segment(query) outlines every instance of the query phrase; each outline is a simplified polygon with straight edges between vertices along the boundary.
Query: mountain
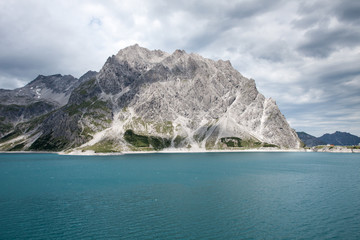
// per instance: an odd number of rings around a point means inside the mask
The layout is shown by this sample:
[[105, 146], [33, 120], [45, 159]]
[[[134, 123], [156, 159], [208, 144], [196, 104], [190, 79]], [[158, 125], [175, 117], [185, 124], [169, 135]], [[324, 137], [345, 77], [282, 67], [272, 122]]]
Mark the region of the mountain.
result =
[[35, 102], [42, 101], [46, 101], [55, 105], [62, 106], [66, 104], [69, 98], [72, 91], [82, 82], [94, 77], [98, 73], [93, 71], [89, 71], [81, 77], [77, 79], [70, 75], [63, 76], [59, 74], [48, 76], [40, 75], [24, 87], [13, 90], [6, 90], [0, 89], [0, 100], [3, 105], [9, 105], [13, 104], [22, 105], [27, 105]]
[[330, 144], [344, 146], [358, 145], [360, 143], [360, 139], [359, 137], [346, 132], [344, 132], [336, 131], [335, 133], [331, 134], [325, 134], [318, 139], [328, 144]]
[[356, 136], [349, 133], [337, 131], [335, 133], [331, 134], [325, 134], [322, 136], [318, 138], [308, 134], [304, 132], [297, 132], [298, 136], [301, 140], [301, 141], [305, 143], [306, 146], [311, 147], [319, 145], [325, 145], [329, 144], [341, 146], [345, 146], [358, 145], [360, 142], [360, 138]]
[[311, 147], [321, 145], [326, 145], [326, 143], [322, 141], [318, 138], [309, 134], [308, 134], [304, 132], [297, 132], [297, 134], [300, 139], [307, 147]]
[[81, 82], [86, 81], [95, 76], [98, 72], [89, 71], [79, 79], [77, 79], [70, 75], [63, 76], [59, 74], [48, 76], [40, 75], [28, 84], [26, 86], [13, 90], [8, 90], [0, 89], [0, 117], [0, 137], [12, 130], [14, 125], [27, 121], [55, 110], [67, 104], [71, 94], [74, 89], [79, 86]]
[[66, 104], [47, 114], [17, 125], [15, 130], [0, 140], [2, 150], [7, 143], [8, 149], [59, 151], [69, 149], [105, 151], [159, 150], [165, 148], [174, 148], [198, 150], [205, 149], [219, 149], [239, 147], [272, 147], [299, 148], [300, 141], [296, 133], [289, 125], [273, 99], [266, 98], [256, 90], [255, 80], [244, 77], [232, 67], [229, 61], [214, 61], [193, 53], [189, 54], [181, 50], [177, 50], [171, 54], [158, 50], [151, 51], [136, 44], [121, 50], [115, 55], [109, 57], [99, 73], [81, 82], [71, 93]]

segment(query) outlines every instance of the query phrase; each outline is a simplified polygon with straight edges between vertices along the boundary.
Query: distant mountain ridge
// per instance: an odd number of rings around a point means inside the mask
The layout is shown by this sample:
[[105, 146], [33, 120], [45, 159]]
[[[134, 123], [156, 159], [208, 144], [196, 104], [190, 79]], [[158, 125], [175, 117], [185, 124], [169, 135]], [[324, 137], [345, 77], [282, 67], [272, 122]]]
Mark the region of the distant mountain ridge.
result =
[[65, 75], [57, 74], [48, 76], [40, 75], [32, 81], [23, 87], [12, 90], [6, 90], [0, 89], [0, 101], [2, 105], [9, 105], [13, 104], [22, 105], [27, 105], [36, 102], [41, 101], [45, 101], [52, 104], [56, 105], [61, 106], [65, 105], [69, 99], [70, 95], [75, 88], [79, 86], [81, 82], [88, 80], [93, 77], [98, 73], [93, 71], [89, 71], [78, 79], [70, 75]]
[[[300, 148], [300, 140], [295, 132], [289, 125], [273, 99], [265, 97], [256, 90], [255, 80], [246, 78], [233, 68], [229, 61], [207, 59], [193, 53], [189, 54], [182, 50], [176, 50], [171, 54], [158, 50], [150, 50], [134, 45], [121, 50], [115, 55], [109, 57], [100, 71], [92, 74], [82, 80], [72, 79], [61, 88], [56, 86], [47, 87], [46, 82], [40, 81], [43, 77], [36, 80], [42, 83], [52, 94], [46, 95], [42, 90], [34, 91], [33, 81], [26, 89], [32, 94], [29, 99], [36, 102], [44, 96], [49, 96], [45, 103], [55, 102], [58, 91], [63, 96], [62, 101], [58, 101], [55, 107], [24, 121], [13, 122], [13, 128], [2, 134], [6, 135], [0, 141], [0, 150], [30, 150], [57, 151], [73, 149], [103, 151], [144, 151], [171, 148], [196, 150], [233, 148], [238, 147], [267, 147]], [[46, 77], [50, 83], [53, 78], [59, 79], [66, 76], [54, 75]], [[60, 81], [66, 82], [67, 78]]]
[[345, 132], [336, 131], [335, 133], [331, 134], [325, 134], [322, 136], [317, 138], [304, 132], [297, 132], [298, 135], [302, 142], [304, 142], [306, 146], [311, 147], [319, 145], [324, 145], [328, 144], [342, 146], [347, 146], [358, 145], [360, 142], [360, 137], [353, 135], [349, 133]]
[[325, 134], [318, 139], [329, 144], [344, 146], [349, 145], [358, 145], [360, 142], [360, 137], [353, 135], [349, 133], [345, 132], [336, 131], [335, 133], [331, 134]]

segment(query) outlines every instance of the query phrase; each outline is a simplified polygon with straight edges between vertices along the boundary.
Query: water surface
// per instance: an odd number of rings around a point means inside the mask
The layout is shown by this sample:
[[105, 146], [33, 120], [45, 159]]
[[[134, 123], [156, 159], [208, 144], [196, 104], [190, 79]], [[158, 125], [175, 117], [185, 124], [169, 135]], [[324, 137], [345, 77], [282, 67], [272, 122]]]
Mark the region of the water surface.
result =
[[0, 154], [0, 239], [360, 239], [360, 154], [310, 153], [197, 153], [195, 154], [140, 154], [116, 156], [61, 156], [53, 154]]

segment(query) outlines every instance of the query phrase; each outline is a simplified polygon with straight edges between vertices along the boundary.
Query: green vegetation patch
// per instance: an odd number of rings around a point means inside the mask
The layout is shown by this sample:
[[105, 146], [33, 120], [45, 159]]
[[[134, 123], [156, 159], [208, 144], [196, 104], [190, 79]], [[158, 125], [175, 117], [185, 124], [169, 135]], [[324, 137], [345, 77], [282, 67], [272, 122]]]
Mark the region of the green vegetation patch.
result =
[[11, 151], [19, 151], [23, 150], [24, 146], [25, 148], [25, 143], [21, 143], [16, 145], [10, 149], [8, 150]]
[[6, 105], [0, 104], [0, 108], [3, 114], [4, 112], [5, 116], [10, 112], [11, 113], [17, 111], [18, 111], [24, 108], [25, 106], [14, 104]]
[[85, 138], [89, 138], [95, 134], [95, 131], [90, 128], [91, 127], [85, 126], [84, 125], [83, 132], [82, 130], [81, 135], [85, 137]]
[[164, 148], [170, 147], [171, 143], [171, 140], [167, 139], [168, 138], [164, 138], [151, 136], [149, 138], [149, 142], [154, 149], [156, 150], [160, 150]]
[[347, 149], [360, 149], [360, 146], [346, 146]]
[[233, 148], [241, 147], [244, 148], [259, 148], [263, 146], [266, 147], [278, 147], [275, 145], [260, 142], [254, 139], [243, 139], [236, 137], [226, 137], [220, 139], [222, 143], [226, 145], [226, 147]]
[[88, 93], [88, 89], [92, 89], [92, 88], [95, 84], [96, 79], [94, 78], [90, 80], [83, 83], [76, 89], [75, 88], [75, 92], [81, 95], [82, 96], [86, 96], [90, 93]]
[[149, 141], [147, 136], [139, 135], [136, 134], [132, 131], [134, 130], [127, 130], [124, 135], [124, 138], [127, 142], [136, 147], [149, 147]]
[[63, 150], [68, 143], [68, 142], [66, 139], [58, 137], [57, 138], [53, 138], [51, 134], [52, 133], [44, 135], [43, 135], [39, 138], [30, 146], [29, 150], [51, 151], [58, 151]]
[[133, 130], [127, 130], [124, 135], [124, 139], [129, 143], [135, 147], [140, 148], [147, 148], [151, 145], [154, 150], [160, 150], [164, 148], [169, 147], [171, 144], [171, 140], [164, 138], [153, 136], [149, 136], [134, 134]]
[[28, 132], [38, 127], [45, 119], [51, 115], [54, 111], [53, 111], [51, 112], [50, 112], [35, 118], [30, 120], [30, 121], [22, 123], [18, 125], [20, 129], [21, 129], [25, 132]]
[[179, 135], [177, 135], [174, 140], [174, 145], [175, 147], [179, 147], [181, 145], [182, 141], [186, 139], [186, 138]]
[[64, 108], [65, 112], [66, 112], [71, 116], [76, 114], [80, 114], [85, 110], [90, 111], [88, 110], [95, 109], [99, 109], [105, 112], [109, 113], [110, 111], [110, 110], [107, 105], [107, 102], [100, 100], [99, 100], [95, 97], [90, 100], [81, 102], [80, 104], [72, 104]]
[[76, 114], [81, 114], [80, 107], [80, 105], [73, 104], [71, 105], [70, 105], [66, 107], [65, 108], [64, 110], [71, 116], [75, 115]]
[[4, 123], [0, 121], [0, 133], [7, 133], [13, 129], [13, 125], [10, 123]]
[[93, 78], [91, 79], [86, 82], [82, 84], [84, 88], [89, 88], [95, 85], [96, 79], [97, 78]]
[[40, 123], [44, 121], [45, 118], [49, 116], [52, 112], [45, 114], [35, 118], [26, 122], [19, 123], [12, 132], [11, 132], [4, 136], [0, 139], [0, 143], [8, 141], [17, 137], [34, 129], [39, 126]]
[[235, 137], [224, 137], [226, 138], [221, 138], [221, 142], [225, 144], [226, 144], [227, 147], [242, 147], [242, 143], [241, 145], [242, 140], [241, 138]]
[[279, 147], [277, 145], [266, 143], [265, 144], [264, 142], [263, 147]]
[[107, 102], [99, 100], [95, 100], [97, 101], [93, 102], [93, 104], [91, 104], [91, 108], [96, 109], [100, 109], [104, 111], [105, 112], [110, 112], [110, 110], [107, 105]]

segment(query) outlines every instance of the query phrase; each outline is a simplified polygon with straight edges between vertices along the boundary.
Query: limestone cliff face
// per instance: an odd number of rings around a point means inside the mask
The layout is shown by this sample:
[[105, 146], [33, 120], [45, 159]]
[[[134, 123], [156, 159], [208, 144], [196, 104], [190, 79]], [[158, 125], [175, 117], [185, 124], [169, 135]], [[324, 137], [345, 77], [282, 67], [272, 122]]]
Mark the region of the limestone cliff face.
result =
[[[224, 138], [236, 137], [241, 139], [272, 144], [282, 147], [296, 148], [300, 146], [300, 141], [278, 108], [274, 100], [266, 98], [256, 90], [255, 81], [244, 77], [232, 67], [229, 61], [215, 61], [204, 58], [196, 54], [188, 54], [184, 51], [176, 50], [172, 55], [158, 50], [152, 51], [135, 45], [122, 50], [115, 56], [110, 57], [97, 76], [97, 81], [102, 90], [102, 99], [111, 102], [114, 115], [114, 121], [111, 128], [96, 136], [96, 140], [109, 138], [113, 135], [122, 136], [126, 130], [131, 129], [136, 133], [145, 136], [157, 136], [171, 140], [171, 147], [190, 147], [196, 149], [216, 149], [224, 146]], [[120, 139], [123, 149], [127, 146], [127, 142]]]
[[32, 149], [37, 149], [44, 142], [61, 142], [52, 146], [57, 150], [79, 147], [84, 150], [98, 148], [116, 151], [160, 149], [164, 148], [205, 149], [220, 149], [224, 148], [274, 146], [290, 148], [298, 148], [301, 142], [281, 113], [274, 100], [266, 98], [256, 90], [255, 81], [244, 77], [232, 67], [229, 61], [214, 61], [195, 54], [177, 50], [171, 54], [157, 50], [153, 51], [134, 45], [121, 50], [115, 55], [108, 58], [105, 64], [95, 78], [83, 82], [72, 91], [67, 104], [44, 119], [32, 132], [32, 140], [24, 144]]

